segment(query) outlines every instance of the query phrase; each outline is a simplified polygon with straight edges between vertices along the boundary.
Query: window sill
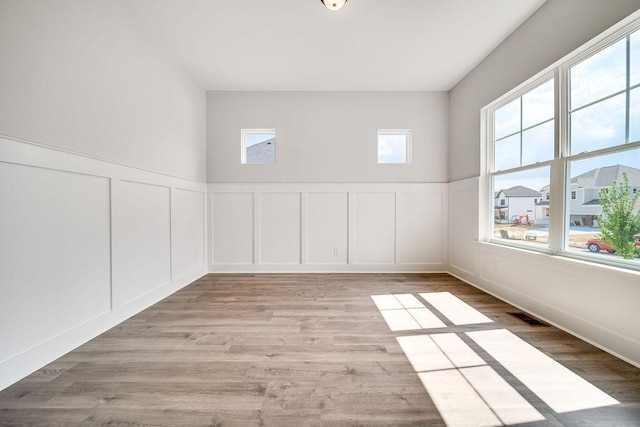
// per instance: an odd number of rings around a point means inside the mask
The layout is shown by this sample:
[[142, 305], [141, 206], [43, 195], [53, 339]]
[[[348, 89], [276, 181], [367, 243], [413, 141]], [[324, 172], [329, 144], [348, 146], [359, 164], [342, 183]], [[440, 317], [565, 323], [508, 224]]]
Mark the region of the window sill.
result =
[[547, 248], [538, 248], [528, 245], [494, 239], [487, 241], [480, 241], [480, 245], [487, 245], [487, 247], [505, 249], [511, 251], [517, 251], [526, 256], [546, 256], [552, 258], [556, 261], [568, 263], [568, 269], [574, 269], [578, 266], [607, 270], [613, 272], [636, 275], [640, 280], [640, 262], [634, 261], [623, 260], [615, 258], [611, 260], [603, 259], [596, 259], [596, 255], [582, 254], [571, 251], [562, 250], [557, 252], [554, 252]]

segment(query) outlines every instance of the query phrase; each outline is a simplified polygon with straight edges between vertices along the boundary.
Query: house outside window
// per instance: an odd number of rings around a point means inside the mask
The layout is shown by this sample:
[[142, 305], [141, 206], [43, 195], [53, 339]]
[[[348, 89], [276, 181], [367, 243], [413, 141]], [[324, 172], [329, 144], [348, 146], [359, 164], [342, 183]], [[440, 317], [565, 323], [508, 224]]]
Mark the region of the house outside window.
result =
[[276, 133], [275, 129], [241, 129], [241, 164], [271, 164], [275, 163], [276, 148]]
[[[544, 239], [537, 238], [537, 243], [544, 241], [545, 245], [535, 245], [511, 235], [507, 241], [497, 234], [495, 221], [489, 232], [490, 240], [497, 243], [512, 244], [547, 250], [554, 254], [573, 257], [640, 270], [640, 258], [627, 260], [588, 251], [588, 240], [599, 238], [598, 218], [604, 213], [599, 196], [627, 178], [632, 195], [640, 184], [640, 20], [631, 23], [605, 35], [526, 82], [483, 110], [486, 123], [486, 161], [490, 187], [483, 190], [492, 195], [505, 182], [538, 189], [544, 196], [540, 201], [534, 200], [534, 218], [548, 218], [544, 228], [534, 223], [527, 231], [547, 234]], [[560, 192], [552, 201], [551, 192]], [[553, 207], [552, 202], [563, 205]]]

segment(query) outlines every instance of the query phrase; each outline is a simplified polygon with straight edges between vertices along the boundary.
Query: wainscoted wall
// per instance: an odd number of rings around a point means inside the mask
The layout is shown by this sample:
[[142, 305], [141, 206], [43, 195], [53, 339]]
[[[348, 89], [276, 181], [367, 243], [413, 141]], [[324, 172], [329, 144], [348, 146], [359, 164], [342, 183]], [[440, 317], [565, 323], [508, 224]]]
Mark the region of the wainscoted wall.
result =
[[180, 179], [7, 138], [0, 138], [0, 389], [5, 387], [205, 274], [205, 234], [206, 184]]
[[637, 306], [640, 299], [640, 273], [571, 259], [481, 242], [478, 238], [483, 227], [480, 219], [488, 215], [479, 215], [479, 206], [483, 206], [479, 199], [479, 178], [449, 183], [450, 241], [450, 261], [449, 272], [475, 286], [531, 313], [635, 365], [640, 367], [640, 311]]
[[210, 247], [209, 271], [214, 272], [322, 272], [447, 271], [448, 184], [401, 184], [309, 184], [208, 184]]

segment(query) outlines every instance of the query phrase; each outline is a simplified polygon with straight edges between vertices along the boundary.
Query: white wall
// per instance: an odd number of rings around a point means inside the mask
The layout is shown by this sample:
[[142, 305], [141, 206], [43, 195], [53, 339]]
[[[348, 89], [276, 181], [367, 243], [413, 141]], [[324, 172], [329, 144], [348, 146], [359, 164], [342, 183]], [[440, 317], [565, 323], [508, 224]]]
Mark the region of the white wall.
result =
[[206, 185], [136, 169], [5, 138], [0, 139], [0, 305], [0, 389], [60, 356], [205, 274], [205, 199]]
[[0, 172], [0, 372], [0, 389], [8, 385], [205, 274], [206, 146], [206, 94], [145, 37], [118, 2], [97, 0], [0, 0]]
[[[448, 94], [443, 92], [207, 92], [207, 113], [208, 183], [343, 182], [447, 182]], [[276, 165], [241, 165], [240, 160], [240, 132], [241, 128], [275, 128], [277, 133], [276, 142]], [[377, 165], [377, 129], [413, 129], [413, 162], [409, 165]]]
[[[480, 199], [480, 156], [480, 109], [639, 8], [637, 0], [602, 1], [598, 0], [548, 0], [539, 10], [451, 91], [450, 200], [450, 272], [455, 275], [578, 336], [640, 367], [640, 312], [636, 304], [640, 299], [640, 274], [633, 272], [491, 244], [478, 242], [486, 229], [485, 217], [491, 218], [489, 202]], [[482, 216], [480, 209], [488, 209]]]
[[[448, 97], [447, 93], [409, 92], [207, 92], [208, 115], [207, 126], [210, 229], [209, 239], [209, 271], [224, 271], [281, 272], [306, 271], [443, 271], [447, 264], [446, 234], [447, 210], [447, 149]], [[244, 128], [276, 128], [276, 163], [269, 165], [244, 165], [240, 163], [240, 131]], [[412, 129], [412, 163], [407, 165], [377, 165], [377, 133], [378, 129]]]
[[640, 311], [637, 306], [640, 299], [640, 273], [559, 257], [555, 257], [478, 241], [478, 222], [463, 221], [469, 212], [477, 216], [479, 212], [479, 179], [467, 179], [450, 184], [449, 207], [451, 214], [449, 233], [450, 263], [449, 272], [462, 279], [494, 295], [542, 318], [567, 331], [640, 367]]
[[532, 16], [459, 83], [450, 92], [449, 182], [470, 178], [480, 175], [480, 109], [552, 64], [617, 22], [640, 8], [638, 0], [547, 0]]
[[341, 184], [209, 184], [209, 255], [209, 271], [214, 272], [308, 272], [327, 271], [331, 272], [444, 271], [447, 265], [447, 184], [408, 184], [396, 183], [374, 184]]
[[206, 100], [204, 90], [169, 60], [164, 53], [148, 41], [118, 2], [99, 0], [0, 0], [0, 51], [3, 57], [0, 72], [0, 135], [19, 138], [127, 165], [199, 181], [206, 181], [205, 152], [205, 116]]

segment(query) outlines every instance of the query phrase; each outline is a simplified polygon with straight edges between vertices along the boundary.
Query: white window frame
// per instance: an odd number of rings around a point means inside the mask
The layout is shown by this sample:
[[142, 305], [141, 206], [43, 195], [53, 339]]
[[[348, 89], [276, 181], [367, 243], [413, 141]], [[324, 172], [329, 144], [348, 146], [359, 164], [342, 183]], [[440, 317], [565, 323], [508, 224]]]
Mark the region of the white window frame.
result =
[[[569, 229], [567, 225], [567, 214], [571, 198], [569, 167], [570, 162], [640, 148], [640, 140], [584, 153], [570, 154], [569, 143], [569, 73], [572, 66], [597, 53], [632, 33], [640, 30], [640, 11], [632, 14], [600, 35], [511, 91], [501, 97], [481, 110], [482, 173], [480, 179], [481, 203], [480, 240], [494, 244], [517, 247], [521, 249], [578, 259], [597, 264], [604, 264], [636, 270], [640, 270], [640, 263], [616, 258], [599, 258], [567, 250], [569, 238]], [[512, 168], [504, 171], [494, 171], [494, 137], [493, 133], [494, 111], [531, 91], [551, 78], [555, 79], [554, 96], [554, 156], [553, 160]], [[551, 202], [549, 209], [549, 247], [536, 246], [511, 240], [498, 239], [493, 236], [493, 198], [492, 177], [499, 175], [524, 171], [549, 165]], [[544, 197], [549, 201], [548, 192]], [[626, 91], [633, 90], [627, 86]]]
[[[247, 128], [245, 129], [241, 129], [241, 155], [240, 159], [242, 165], [261, 164], [275, 164], [276, 160], [277, 153], [275, 153], [277, 140], [276, 129], [261, 129]], [[274, 163], [246, 163], [246, 151], [247, 150], [246, 143], [246, 137], [249, 135], [254, 135], [267, 134], [272, 132], [275, 143], [274, 144]]]
[[[377, 133], [376, 144], [376, 163], [380, 165], [403, 165], [412, 163], [412, 129], [378, 129]], [[386, 135], [400, 135], [405, 136], [406, 146], [406, 157], [405, 162], [401, 162], [393, 163], [388, 162], [382, 163], [377, 161], [379, 154], [379, 137]]]

